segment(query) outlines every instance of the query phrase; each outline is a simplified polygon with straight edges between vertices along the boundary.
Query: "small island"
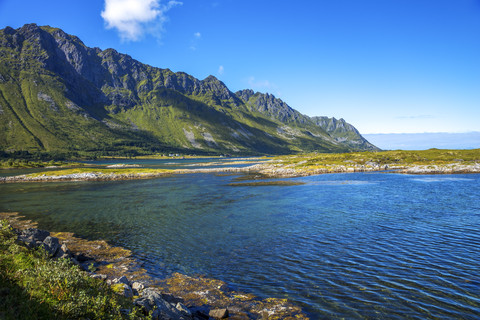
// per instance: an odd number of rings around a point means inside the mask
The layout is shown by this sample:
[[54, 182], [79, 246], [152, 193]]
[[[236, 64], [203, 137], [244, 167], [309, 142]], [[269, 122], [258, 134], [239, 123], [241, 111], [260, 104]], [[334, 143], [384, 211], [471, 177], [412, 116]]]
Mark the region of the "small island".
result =
[[218, 167], [218, 162], [204, 163], [199, 166], [213, 166], [209, 168], [183, 169], [154, 169], [142, 168], [135, 164], [125, 165], [119, 164], [102, 168], [93, 168], [85, 167], [44, 171], [36, 173], [5, 177], [0, 177], [0, 183], [23, 182], [80, 181], [96, 181], [119, 180], [146, 179], [156, 178], [174, 174], [205, 173], [228, 173], [249, 174], [254, 180], [260, 178], [288, 178], [330, 173], [369, 172], [376, 172], [380, 171], [409, 174], [445, 174], [480, 173], [480, 149], [466, 150], [447, 150], [432, 149], [421, 151], [392, 151], [341, 153], [314, 153], [272, 157], [268, 160], [241, 167], [235, 165], [249, 163], [245, 161], [231, 162], [232, 166], [224, 167]]

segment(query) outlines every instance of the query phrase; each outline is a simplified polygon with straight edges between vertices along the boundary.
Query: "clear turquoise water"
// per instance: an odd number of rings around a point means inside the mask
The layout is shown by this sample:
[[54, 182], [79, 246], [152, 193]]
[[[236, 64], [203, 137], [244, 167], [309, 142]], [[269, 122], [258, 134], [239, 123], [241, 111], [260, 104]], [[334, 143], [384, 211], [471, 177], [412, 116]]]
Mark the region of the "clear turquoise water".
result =
[[285, 297], [302, 306], [312, 319], [480, 319], [480, 175], [457, 175], [419, 176], [379, 173], [366, 173], [322, 175], [295, 179], [307, 184], [296, 186], [227, 187], [234, 177], [209, 174], [180, 175], [151, 180], [105, 182], [27, 183], [0, 185], [0, 211], [17, 211], [40, 222], [41, 227], [49, 230], [70, 231], [87, 238], [104, 239], [132, 250], [154, 277], [163, 277], [175, 271], [193, 275], [200, 274], [226, 281], [235, 289], [252, 293], [262, 297]]

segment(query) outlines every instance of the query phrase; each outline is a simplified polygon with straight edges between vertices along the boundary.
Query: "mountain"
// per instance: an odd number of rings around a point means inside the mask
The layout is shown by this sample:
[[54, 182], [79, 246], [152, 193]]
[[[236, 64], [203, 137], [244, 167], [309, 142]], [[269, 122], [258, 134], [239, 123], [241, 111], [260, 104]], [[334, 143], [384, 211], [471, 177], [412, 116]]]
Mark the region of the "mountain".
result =
[[256, 154], [277, 154], [309, 151], [330, 152], [343, 152], [357, 150], [378, 150], [364, 139], [355, 128], [341, 119], [305, 116], [272, 95], [245, 90], [234, 93], [214, 76], [199, 80], [185, 73], [156, 68], [142, 63], [112, 49], [89, 48], [80, 39], [57, 28], [28, 24], [18, 29], [7, 27], [0, 32], [0, 151], [20, 151], [74, 152], [84, 154], [112, 155], [162, 152]]

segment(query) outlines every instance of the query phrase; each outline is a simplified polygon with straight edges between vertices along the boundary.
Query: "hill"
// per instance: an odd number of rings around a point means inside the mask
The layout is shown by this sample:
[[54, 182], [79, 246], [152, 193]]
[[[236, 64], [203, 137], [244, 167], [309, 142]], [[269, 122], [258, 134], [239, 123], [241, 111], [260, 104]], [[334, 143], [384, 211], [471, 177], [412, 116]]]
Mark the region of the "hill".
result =
[[133, 155], [160, 152], [175, 152], [205, 154], [221, 153], [238, 154], [281, 154], [310, 151], [327, 152], [342, 152], [378, 149], [360, 135], [355, 128], [341, 119], [305, 116], [272, 95], [245, 90], [233, 93], [220, 81], [212, 76], [199, 80], [185, 73], [149, 66], [111, 49], [88, 48], [80, 39], [57, 28], [28, 24], [16, 30], [8, 27], [0, 31], [0, 149], [7, 152], [20, 151], [61, 152], [94, 155]]

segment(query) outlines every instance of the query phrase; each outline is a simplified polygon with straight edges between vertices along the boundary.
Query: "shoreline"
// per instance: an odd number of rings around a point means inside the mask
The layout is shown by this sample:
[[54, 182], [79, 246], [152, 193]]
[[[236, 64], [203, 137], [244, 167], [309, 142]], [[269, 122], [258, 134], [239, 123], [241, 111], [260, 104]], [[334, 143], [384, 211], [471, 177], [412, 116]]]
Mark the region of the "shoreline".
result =
[[[140, 164], [130, 163], [124, 163], [104, 165], [100, 168], [85, 167], [69, 169], [61, 169], [14, 176], [0, 177], [0, 183], [21, 182], [76, 181], [104, 181], [119, 180], [148, 179], [175, 174], [208, 173], [228, 173], [251, 174], [254, 180], [259, 178], [289, 178], [332, 173], [365, 172], [390, 172], [406, 174], [455, 174], [480, 173], [480, 149], [466, 150], [448, 150], [431, 149], [419, 151], [405, 151], [401, 150], [374, 152], [328, 153], [316, 153], [279, 156], [269, 159], [256, 157], [235, 159], [231, 162], [209, 161], [192, 164], [188, 164], [182, 168], [176, 169], [151, 169], [140, 167]], [[188, 167], [194, 165], [200, 167], [210, 166], [214, 168], [203, 168], [189, 169]], [[226, 167], [217, 167], [221, 165], [226, 165]], [[248, 165], [243, 167], [237, 165]]]
[[268, 298], [262, 299], [251, 294], [232, 290], [226, 282], [202, 276], [190, 276], [176, 272], [164, 279], [153, 279], [142, 266], [141, 262], [134, 258], [132, 252], [121, 247], [112, 246], [103, 240], [88, 240], [77, 237], [74, 233], [66, 232], [47, 232], [37, 228], [37, 223], [27, 219], [18, 213], [0, 212], [0, 220], [6, 220], [16, 229], [20, 239], [21, 233], [48, 233], [51, 238], [59, 244], [56, 252], [51, 254], [54, 258], [67, 257], [91, 277], [105, 281], [116, 293], [132, 300], [132, 305], [142, 306], [148, 311], [153, 309], [156, 305], [143, 305], [151, 300], [166, 300], [159, 304], [171, 303], [170, 309], [179, 309], [176, 317], [171, 319], [217, 319], [214, 313], [226, 311], [229, 319], [258, 319], [262, 318], [275, 319], [309, 319], [299, 306], [293, 304], [286, 299], [274, 298]]
[[[76, 181], [109, 181], [130, 180], [151, 179], [180, 174], [210, 173], [257, 174], [264, 179], [287, 178], [291, 178], [333, 173], [381, 172], [389, 172], [393, 173], [426, 175], [431, 174], [461, 174], [480, 173], [480, 163], [470, 164], [464, 164], [457, 162], [442, 164], [408, 165], [389, 164], [381, 165], [332, 165], [326, 164], [320, 167], [313, 167], [300, 168], [289, 165], [285, 165], [271, 160], [267, 163], [257, 164], [245, 167], [206, 168], [188, 169], [146, 169], [130, 166], [111, 166], [100, 169], [81, 168], [72, 173], [68, 173], [69, 169], [12, 176], [0, 177], [0, 183], [43, 182]], [[117, 169], [114, 171], [109, 171], [113, 168]], [[252, 180], [259, 179], [254, 176]], [[133, 172], [131, 168], [135, 168]]]

